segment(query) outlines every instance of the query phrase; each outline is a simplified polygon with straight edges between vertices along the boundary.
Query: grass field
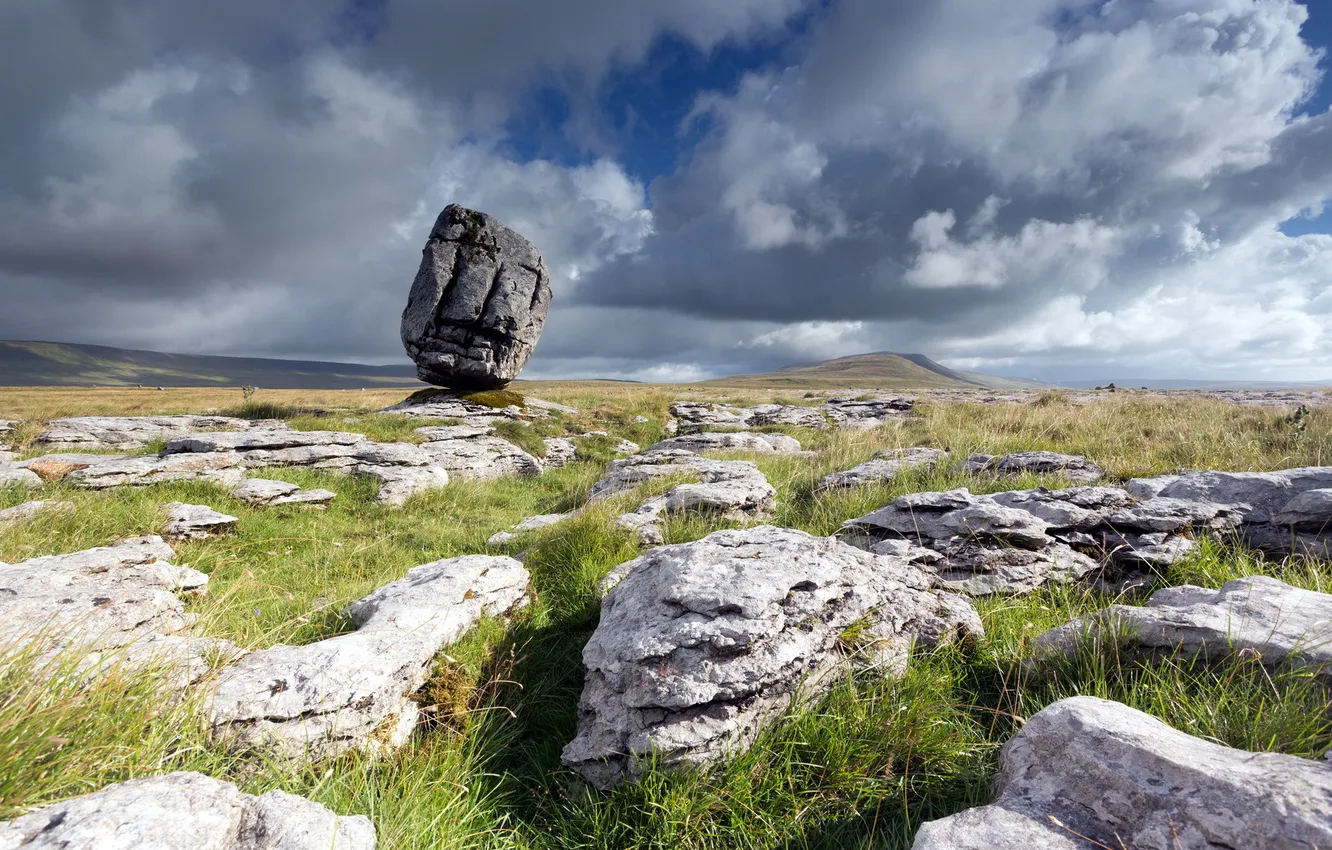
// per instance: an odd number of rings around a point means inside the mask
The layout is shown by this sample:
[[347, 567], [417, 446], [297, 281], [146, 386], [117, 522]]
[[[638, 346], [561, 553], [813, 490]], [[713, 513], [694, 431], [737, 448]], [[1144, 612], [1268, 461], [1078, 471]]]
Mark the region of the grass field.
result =
[[[1308, 673], [1266, 670], [1244, 659], [1207, 667], [1179, 660], [1144, 665], [1108, 650], [1028, 672], [1019, 662], [1035, 634], [1112, 601], [1093, 591], [1069, 587], [977, 602], [988, 635], [976, 648], [917, 657], [903, 680], [856, 676], [769, 729], [752, 749], [710, 774], [650, 775], [643, 783], [602, 794], [586, 791], [559, 763], [560, 748], [573, 737], [583, 669], [579, 655], [600, 613], [596, 580], [639, 550], [611, 521], [618, 505], [600, 506], [567, 523], [488, 550], [486, 538], [522, 517], [581, 505], [609, 456], [593, 447], [580, 462], [537, 478], [454, 484], [391, 510], [375, 503], [372, 482], [306, 470], [283, 470], [274, 477], [339, 493], [328, 512], [248, 507], [208, 484], [168, 485], [94, 493], [51, 484], [42, 498], [69, 499], [76, 510], [0, 531], [0, 562], [75, 550], [154, 530], [167, 501], [204, 503], [241, 518], [235, 534], [179, 546], [179, 561], [211, 574], [210, 593], [189, 605], [202, 615], [199, 631], [254, 647], [317, 640], [349, 629], [345, 605], [423, 562], [473, 552], [526, 553], [535, 602], [511, 623], [487, 622], [442, 656], [421, 697], [428, 720], [404, 750], [381, 762], [353, 756], [305, 767], [229, 755], [208, 746], [196, 704], [166, 705], [143, 681], [107, 679], [89, 688], [73, 677], [51, 682], [27, 676], [19, 659], [0, 675], [0, 815], [139, 775], [191, 768], [236, 782], [252, 793], [279, 787], [375, 820], [383, 848], [903, 848], [920, 822], [987, 801], [998, 750], [1028, 716], [1054, 700], [1080, 693], [1112, 698], [1150, 712], [1187, 732], [1238, 747], [1318, 758], [1332, 745], [1332, 702]], [[863, 461], [877, 449], [921, 445], [949, 448], [955, 455], [1048, 449], [1087, 455], [1117, 479], [1184, 469], [1254, 470], [1332, 464], [1332, 416], [1322, 408], [1296, 423], [1284, 412], [1200, 399], [1113, 398], [1082, 406], [1051, 392], [1026, 405], [923, 404], [917, 417], [865, 433], [784, 429], [817, 453], [811, 457], [754, 458], [779, 492], [775, 524], [823, 534], [907, 491], [1001, 487], [944, 470], [915, 473], [846, 494], [814, 495], [819, 476]], [[29, 419], [14, 435], [25, 452], [44, 420], [61, 415], [244, 411], [238, 390], [0, 389], [0, 419]], [[667, 407], [680, 388], [590, 383], [525, 385], [522, 390], [580, 409], [544, 429], [577, 434], [592, 427], [647, 445], [661, 437]], [[370, 412], [402, 397], [402, 391], [262, 392], [254, 399], [298, 427], [364, 431], [378, 438], [407, 439], [408, 427]], [[1332, 575], [1325, 563], [1263, 561], [1244, 552], [1211, 544], [1161, 577], [1157, 586], [1190, 582], [1214, 587], [1231, 578], [1265, 573], [1304, 587], [1327, 589]], [[693, 518], [668, 523], [668, 543], [695, 539], [721, 526]], [[709, 388], [715, 400], [767, 401], [772, 390]], [[0, 489], [0, 509], [31, 497]], [[1035, 478], [1001, 486], [1033, 486]]]

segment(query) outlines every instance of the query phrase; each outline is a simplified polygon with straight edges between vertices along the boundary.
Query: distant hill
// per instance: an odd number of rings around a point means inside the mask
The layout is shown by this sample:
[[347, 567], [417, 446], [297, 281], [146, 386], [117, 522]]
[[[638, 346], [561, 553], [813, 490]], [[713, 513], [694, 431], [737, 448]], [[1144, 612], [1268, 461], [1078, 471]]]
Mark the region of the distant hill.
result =
[[0, 386], [152, 386], [197, 387], [250, 385], [271, 389], [355, 389], [365, 387], [393, 387], [416, 388], [424, 385], [416, 380], [412, 365], [378, 366], [310, 361], [174, 354], [91, 345], [25, 341], [0, 341]]
[[806, 389], [861, 388], [890, 388], [901, 389], [934, 388], [973, 389], [981, 388], [1004, 389], [1022, 389], [1046, 386], [1037, 382], [952, 370], [921, 354], [878, 352], [790, 366], [768, 373], [735, 376], [710, 380], [701, 383], [721, 386]]

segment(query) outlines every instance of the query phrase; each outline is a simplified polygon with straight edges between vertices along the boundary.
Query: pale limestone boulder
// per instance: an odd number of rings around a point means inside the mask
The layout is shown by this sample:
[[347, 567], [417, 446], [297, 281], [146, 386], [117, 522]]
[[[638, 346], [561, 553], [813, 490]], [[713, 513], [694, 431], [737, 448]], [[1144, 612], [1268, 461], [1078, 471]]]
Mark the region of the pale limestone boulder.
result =
[[103, 416], [71, 417], [52, 420], [37, 439], [38, 443], [65, 448], [138, 448], [160, 440], [167, 440], [196, 431], [223, 430], [242, 431], [257, 426], [272, 427], [281, 423], [261, 422], [222, 416], [178, 415], [174, 416], [139, 416], [131, 417]]
[[10, 525], [28, 521], [41, 514], [47, 513], [64, 512], [74, 509], [74, 504], [66, 501], [38, 500], [23, 503], [19, 505], [0, 511], [0, 528]]
[[294, 484], [275, 480], [254, 478], [246, 480], [239, 488], [231, 492], [233, 497], [248, 504], [259, 506], [272, 506], [293, 504], [300, 505], [321, 505], [333, 500], [337, 496], [333, 492], [323, 489], [305, 490]]
[[697, 453], [705, 451], [741, 451], [762, 454], [787, 454], [800, 452], [802, 447], [799, 441], [784, 434], [744, 432], [704, 432], [669, 438], [650, 447], [648, 451], [679, 449]]
[[161, 533], [166, 538], [180, 540], [196, 540], [205, 539], [215, 534], [233, 529], [238, 521], [237, 517], [223, 514], [207, 506], [189, 504], [178, 502], [171, 502], [164, 507], [167, 517], [167, 523], [163, 527]]
[[860, 487], [887, 481], [909, 470], [931, 468], [945, 461], [949, 453], [943, 450], [922, 447], [895, 449], [877, 452], [871, 459], [848, 470], [825, 475], [817, 484], [816, 491], [822, 491]]

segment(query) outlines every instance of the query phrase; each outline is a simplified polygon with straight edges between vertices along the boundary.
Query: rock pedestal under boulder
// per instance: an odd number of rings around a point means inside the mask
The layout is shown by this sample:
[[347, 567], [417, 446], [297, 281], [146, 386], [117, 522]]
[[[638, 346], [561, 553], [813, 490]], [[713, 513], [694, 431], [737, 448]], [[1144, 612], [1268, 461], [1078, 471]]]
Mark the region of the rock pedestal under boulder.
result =
[[376, 754], [403, 746], [417, 722], [420, 709], [409, 697], [425, 683], [434, 656], [444, 646], [457, 640], [484, 615], [501, 616], [525, 602], [529, 575], [519, 562], [507, 557], [471, 555], [423, 564], [350, 606], [357, 631], [302, 646], [279, 645], [252, 653], [220, 673], [209, 709], [213, 734], [228, 746], [239, 749], [261, 746], [289, 759], [324, 758], [355, 749]]
[[536, 346], [551, 300], [549, 274], [537, 249], [529, 242], [491, 216], [453, 204], [443, 210], [432, 229], [402, 317], [401, 334], [403, 345], [416, 364], [418, 377], [427, 383], [461, 389], [493, 389], [505, 386], [516, 377]]
[[991, 804], [921, 825], [913, 850], [1037, 850], [1089, 850], [1096, 847], [1138, 850], [1207, 850], [1214, 848], [1278, 850], [1332, 846], [1332, 769], [1324, 764], [1281, 754], [1249, 752], [1225, 747], [1174, 729], [1154, 717], [1121, 704], [1080, 695], [1056, 702], [1031, 717], [1002, 750], [997, 799]]
[[[923, 648], [981, 634], [980, 618], [964, 598], [930, 590], [928, 575], [901, 560], [869, 554], [830, 538], [817, 538], [799, 531], [763, 526], [749, 529], [720, 531], [692, 543], [660, 547], [614, 571], [621, 578], [604, 598], [599, 625], [582, 653], [588, 671], [579, 708], [579, 732], [563, 752], [563, 760], [600, 789], [641, 775], [645, 761], [655, 755], [666, 768], [706, 764], [749, 745], [762, 727], [786, 708], [799, 691], [810, 696], [850, 666], [853, 656], [896, 673], [904, 669], [914, 644]], [[839, 639], [850, 626], [863, 624], [855, 649], [839, 646]]]
[[90, 794], [40, 807], [12, 821], [0, 822], [0, 848], [42, 850], [314, 850], [375, 850], [377, 833], [365, 816], [339, 816], [318, 803], [276, 789], [259, 796], [242, 793], [232, 784], [188, 771], [159, 776], [126, 781]]

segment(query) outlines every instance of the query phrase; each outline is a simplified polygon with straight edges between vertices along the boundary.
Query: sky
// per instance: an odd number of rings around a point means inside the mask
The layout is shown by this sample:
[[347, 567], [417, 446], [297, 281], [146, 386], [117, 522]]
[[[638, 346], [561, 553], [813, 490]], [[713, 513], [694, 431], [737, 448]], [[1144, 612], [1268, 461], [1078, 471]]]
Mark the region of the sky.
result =
[[226, 0], [0, 0], [0, 336], [194, 353], [405, 364], [397, 326], [432, 221], [448, 202], [485, 210], [533, 241], [551, 269], [554, 299], [543, 337], [523, 376], [691, 380], [874, 351], [922, 352], [953, 367], [1056, 381], [1095, 378], [1332, 380], [1332, 0], [591, 0]]

